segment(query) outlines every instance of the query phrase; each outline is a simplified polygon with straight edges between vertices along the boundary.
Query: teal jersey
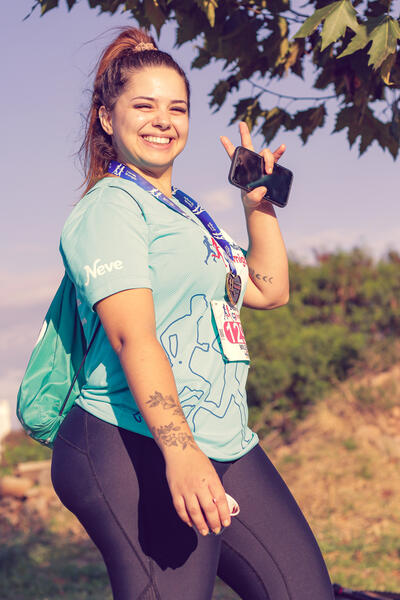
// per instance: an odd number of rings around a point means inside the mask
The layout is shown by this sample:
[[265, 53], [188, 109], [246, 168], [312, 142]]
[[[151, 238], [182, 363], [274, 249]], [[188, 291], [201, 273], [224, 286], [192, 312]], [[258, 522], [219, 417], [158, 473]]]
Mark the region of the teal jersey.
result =
[[[191, 219], [186, 218], [165, 205], [135, 183], [115, 177], [105, 177], [96, 184], [73, 209], [64, 226], [61, 237], [60, 249], [66, 270], [76, 287], [79, 313], [87, 341], [92, 338], [98, 319], [93, 307], [96, 302], [110, 295], [127, 289], [148, 288], [152, 290], [155, 312], [157, 337], [170, 362], [183, 411], [197, 443], [206, 455], [216, 460], [227, 461], [239, 458], [258, 443], [258, 436], [249, 429], [245, 386], [248, 369], [247, 361], [227, 362], [223, 355], [211, 307], [211, 300], [224, 300], [227, 262], [222, 250], [188, 208], [179, 205]], [[85, 383], [76, 404], [101, 419], [137, 433], [152, 437], [130, 391], [118, 358], [101, 327], [85, 362]], [[237, 307], [241, 306], [248, 277], [246, 260], [239, 246], [226, 236], [231, 243], [235, 263], [244, 286]]]

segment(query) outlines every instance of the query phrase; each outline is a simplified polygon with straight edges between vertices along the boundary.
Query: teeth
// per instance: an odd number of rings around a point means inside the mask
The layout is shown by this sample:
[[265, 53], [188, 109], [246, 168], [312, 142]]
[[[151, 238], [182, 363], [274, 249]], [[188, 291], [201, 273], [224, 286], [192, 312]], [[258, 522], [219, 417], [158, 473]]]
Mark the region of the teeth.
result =
[[142, 136], [148, 141], [154, 143], [164, 144], [168, 144], [170, 142], [170, 138], [161, 137], [151, 136]]

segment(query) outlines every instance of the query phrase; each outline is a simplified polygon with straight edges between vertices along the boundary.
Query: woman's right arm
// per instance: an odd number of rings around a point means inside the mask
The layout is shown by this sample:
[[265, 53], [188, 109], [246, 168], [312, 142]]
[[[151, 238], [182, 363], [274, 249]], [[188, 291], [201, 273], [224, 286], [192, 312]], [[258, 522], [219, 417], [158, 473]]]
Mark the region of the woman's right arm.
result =
[[123, 290], [96, 303], [95, 309], [101, 321], [111, 345], [118, 356], [129, 386], [137, 405], [164, 457], [166, 465], [166, 474], [174, 505], [179, 517], [189, 525], [194, 524], [200, 533], [204, 535], [208, 533], [208, 524], [215, 533], [219, 533], [220, 527], [230, 525], [230, 516], [223, 486], [211, 462], [196, 444], [181, 407], [170, 363], [156, 336], [156, 328], [152, 293], [149, 288]]

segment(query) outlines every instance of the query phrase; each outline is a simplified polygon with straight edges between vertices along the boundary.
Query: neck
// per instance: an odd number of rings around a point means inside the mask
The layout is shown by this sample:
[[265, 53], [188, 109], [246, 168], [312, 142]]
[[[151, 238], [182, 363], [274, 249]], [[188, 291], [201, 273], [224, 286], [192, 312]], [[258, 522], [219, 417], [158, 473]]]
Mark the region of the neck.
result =
[[142, 175], [144, 177], [153, 185], [168, 197], [170, 198], [172, 195], [171, 181], [172, 173], [172, 166], [165, 170], [159, 173], [157, 173], [152, 170], [146, 169], [130, 163], [125, 163], [128, 167]]

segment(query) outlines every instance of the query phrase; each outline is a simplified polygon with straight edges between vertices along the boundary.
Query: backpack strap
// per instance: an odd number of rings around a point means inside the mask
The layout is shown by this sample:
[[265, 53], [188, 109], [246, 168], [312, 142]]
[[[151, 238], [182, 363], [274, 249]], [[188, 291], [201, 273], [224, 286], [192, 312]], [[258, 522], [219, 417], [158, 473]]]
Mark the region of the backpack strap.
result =
[[90, 342], [83, 357], [78, 369], [75, 374], [63, 403], [59, 412], [59, 416], [61, 416], [65, 408], [67, 402], [72, 391], [76, 381], [83, 366], [88, 353], [93, 343], [97, 333], [101, 325], [101, 321], [99, 320]]

